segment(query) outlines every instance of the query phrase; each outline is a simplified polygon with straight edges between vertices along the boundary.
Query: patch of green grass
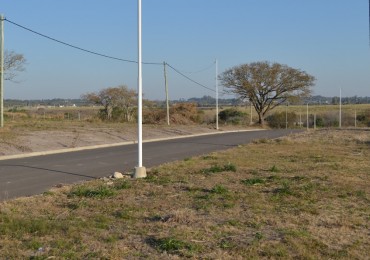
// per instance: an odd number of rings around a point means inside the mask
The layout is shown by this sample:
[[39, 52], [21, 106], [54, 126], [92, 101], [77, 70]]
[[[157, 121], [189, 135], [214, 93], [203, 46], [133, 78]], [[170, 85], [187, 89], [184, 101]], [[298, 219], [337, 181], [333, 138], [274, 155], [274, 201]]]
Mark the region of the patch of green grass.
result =
[[186, 251], [190, 251], [194, 250], [194, 246], [189, 243], [180, 240], [172, 237], [162, 238], [156, 239], [158, 238], [151, 238], [147, 239], [147, 243], [161, 252], [166, 252], [170, 254], [174, 254], [182, 256], [184, 256]]
[[222, 166], [218, 165], [214, 165], [209, 168], [204, 169], [203, 168], [202, 173], [207, 174], [213, 173], [228, 172], [236, 172], [237, 169], [235, 165], [230, 163], [229, 163]]
[[51, 191], [50, 191], [46, 191], [42, 194], [45, 196], [52, 196], [56, 193]]
[[251, 179], [246, 179], [241, 181], [241, 183], [242, 183], [249, 186], [259, 184], [264, 184], [265, 182], [265, 180], [261, 178], [253, 178]]
[[217, 157], [212, 155], [207, 155], [200, 157], [204, 160], [217, 160]]
[[110, 197], [116, 195], [116, 191], [107, 186], [102, 185], [97, 187], [93, 187], [85, 185], [81, 185], [83, 186], [77, 186], [73, 188], [69, 194], [70, 196], [74, 197], [74, 196], [78, 197], [97, 198], [102, 199]]
[[113, 185], [114, 189], [119, 190], [130, 189], [132, 187], [131, 183], [130, 183], [126, 180], [117, 180], [116, 182], [115, 180], [114, 187]]
[[113, 216], [118, 219], [129, 220], [133, 219], [132, 212], [132, 210], [128, 209], [120, 209], [122, 210], [118, 210], [113, 213]]
[[233, 242], [233, 241], [225, 239], [224, 239], [220, 241], [219, 246], [221, 249], [228, 250], [235, 248], [236, 246]]
[[278, 188], [277, 187], [274, 191], [275, 196], [284, 196], [293, 195], [293, 191], [289, 182], [285, 181], [283, 183], [282, 181], [282, 186]]
[[255, 239], [257, 240], [261, 240], [263, 238], [263, 234], [260, 232], [256, 232], [254, 236]]
[[161, 175], [158, 169], [155, 169], [148, 173], [148, 174], [146, 178], [142, 180], [146, 181], [144, 182], [152, 183], [158, 185], [167, 185], [171, 183], [172, 183], [172, 181], [169, 176], [163, 175]]
[[223, 195], [221, 194], [226, 194], [230, 191], [228, 189], [221, 185], [217, 185], [211, 189], [210, 192], [214, 194], [218, 194]]
[[280, 172], [280, 171], [276, 165], [274, 165], [268, 170], [271, 172], [277, 173]]

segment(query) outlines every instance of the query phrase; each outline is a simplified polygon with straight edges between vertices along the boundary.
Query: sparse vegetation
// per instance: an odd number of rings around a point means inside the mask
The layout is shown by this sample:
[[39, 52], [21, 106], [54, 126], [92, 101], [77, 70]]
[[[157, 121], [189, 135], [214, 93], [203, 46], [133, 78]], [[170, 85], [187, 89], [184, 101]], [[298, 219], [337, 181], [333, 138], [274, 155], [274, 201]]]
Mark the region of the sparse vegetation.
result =
[[258, 142], [224, 151], [167, 164], [148, 170], [148, 178], [140, 180], [95, 181], [55, 189], [38, 196], [7, 201], [0, 204], [0, 259], [36, 259], [59, 258], [78, 259], [177, 258], [236, 259], [282, 258], [287, 259], [366, 259], [370, 246], [368, 238], [370, 207], [369, 149], [370, 131], [322, 131], [308, 132], [282, 139], [265, 142]]

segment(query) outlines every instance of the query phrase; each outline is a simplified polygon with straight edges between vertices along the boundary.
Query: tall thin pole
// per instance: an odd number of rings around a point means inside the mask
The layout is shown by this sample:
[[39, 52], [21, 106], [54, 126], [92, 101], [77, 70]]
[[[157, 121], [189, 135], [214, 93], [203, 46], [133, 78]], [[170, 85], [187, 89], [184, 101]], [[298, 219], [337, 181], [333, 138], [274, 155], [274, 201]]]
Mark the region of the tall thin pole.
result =
[[216, 58], [215, 62], [216, 72], [215, 77], [216, 75], [215, 79], [216, 97], [216, 128], [218, 131], [219, 127], [219, 123], [218, 116], [219, 112], [218, 101], [218, 61]]
[[288, 104], [286, 104], [286, 123], [285, 121], [286, 125], [286, 129], [288, 129]]
[[339, 108], [339, 128], [343, 127], [342, 126], [342, 90], [340, 87], [340, 93]]
[[357, 111], [355, 108], [355, 129], [357, 126]]
[[164, 68], [164, 72], [165, 84], [166, 100], [166, 107], [167, 121], [167, 125], [170, 125], [169, 110], [169, 104], [168, 89], [168, 85], [166, 69], [166, 62], [163, 62]]
[[307, 130], [309, 130], [309, 105], [307, 101]]
[[250, 100], [250, 125], [254, 124], [253, 123], [253, 119], [252, 108], [252, 103]]
[[0, 127], [3, 128], [4, 124], [3, 110], [4, 110], [3, 101], [4, 95], [3, 97], [4, 91], [3, 93], [4, 79], [4, 16], [2, 15], [0, 15]]
[[136, 168], [135, 169], [134, 178], [142, 178], [146, 177], [146, 170], [144, 166], [143, 168], [142, 161], [142, 29], [142, 23], [141, 0], [138, 0], [138, 164]]

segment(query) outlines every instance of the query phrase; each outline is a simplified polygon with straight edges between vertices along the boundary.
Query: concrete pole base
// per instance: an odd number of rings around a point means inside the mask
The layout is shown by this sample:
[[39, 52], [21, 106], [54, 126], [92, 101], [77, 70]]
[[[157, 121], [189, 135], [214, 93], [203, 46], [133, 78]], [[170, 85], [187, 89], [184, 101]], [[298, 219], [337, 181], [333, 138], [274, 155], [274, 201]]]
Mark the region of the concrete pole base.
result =
[[135, 171], [133, 175], [133, 178], [143, 178], [147, 177], [146, 170], [146, 168], [144, 167], [135, 167]]

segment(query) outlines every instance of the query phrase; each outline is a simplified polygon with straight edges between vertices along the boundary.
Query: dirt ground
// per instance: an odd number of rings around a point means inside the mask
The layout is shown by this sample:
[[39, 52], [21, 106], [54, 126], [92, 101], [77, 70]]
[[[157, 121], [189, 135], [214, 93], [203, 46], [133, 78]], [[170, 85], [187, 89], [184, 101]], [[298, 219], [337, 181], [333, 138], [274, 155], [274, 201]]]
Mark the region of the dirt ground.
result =
[[[27, 127], [20, 127], [9, 129], [3, 129], [0, 133], [0, 156], [10, 155], [35, 152], [47, 151], [106, 144], [111, 144], [137, 140], [137, 125], [111, 125], [107, 124], [97, 125], [76, 124], [74, 125], [53, 126], [51, 127], [46, 125]], [[147, 140], [159, 138], [180, 136], [204, 133], [213, 133], [219, 131], [235, 130], [246, 129], [239, 127], [221, 127], [218, 131], [211, 126], [191, 125], [183, 125], [171, 126], [161, 125], [157, 126], [153, 125], [143, 125], [143, 139]]]

